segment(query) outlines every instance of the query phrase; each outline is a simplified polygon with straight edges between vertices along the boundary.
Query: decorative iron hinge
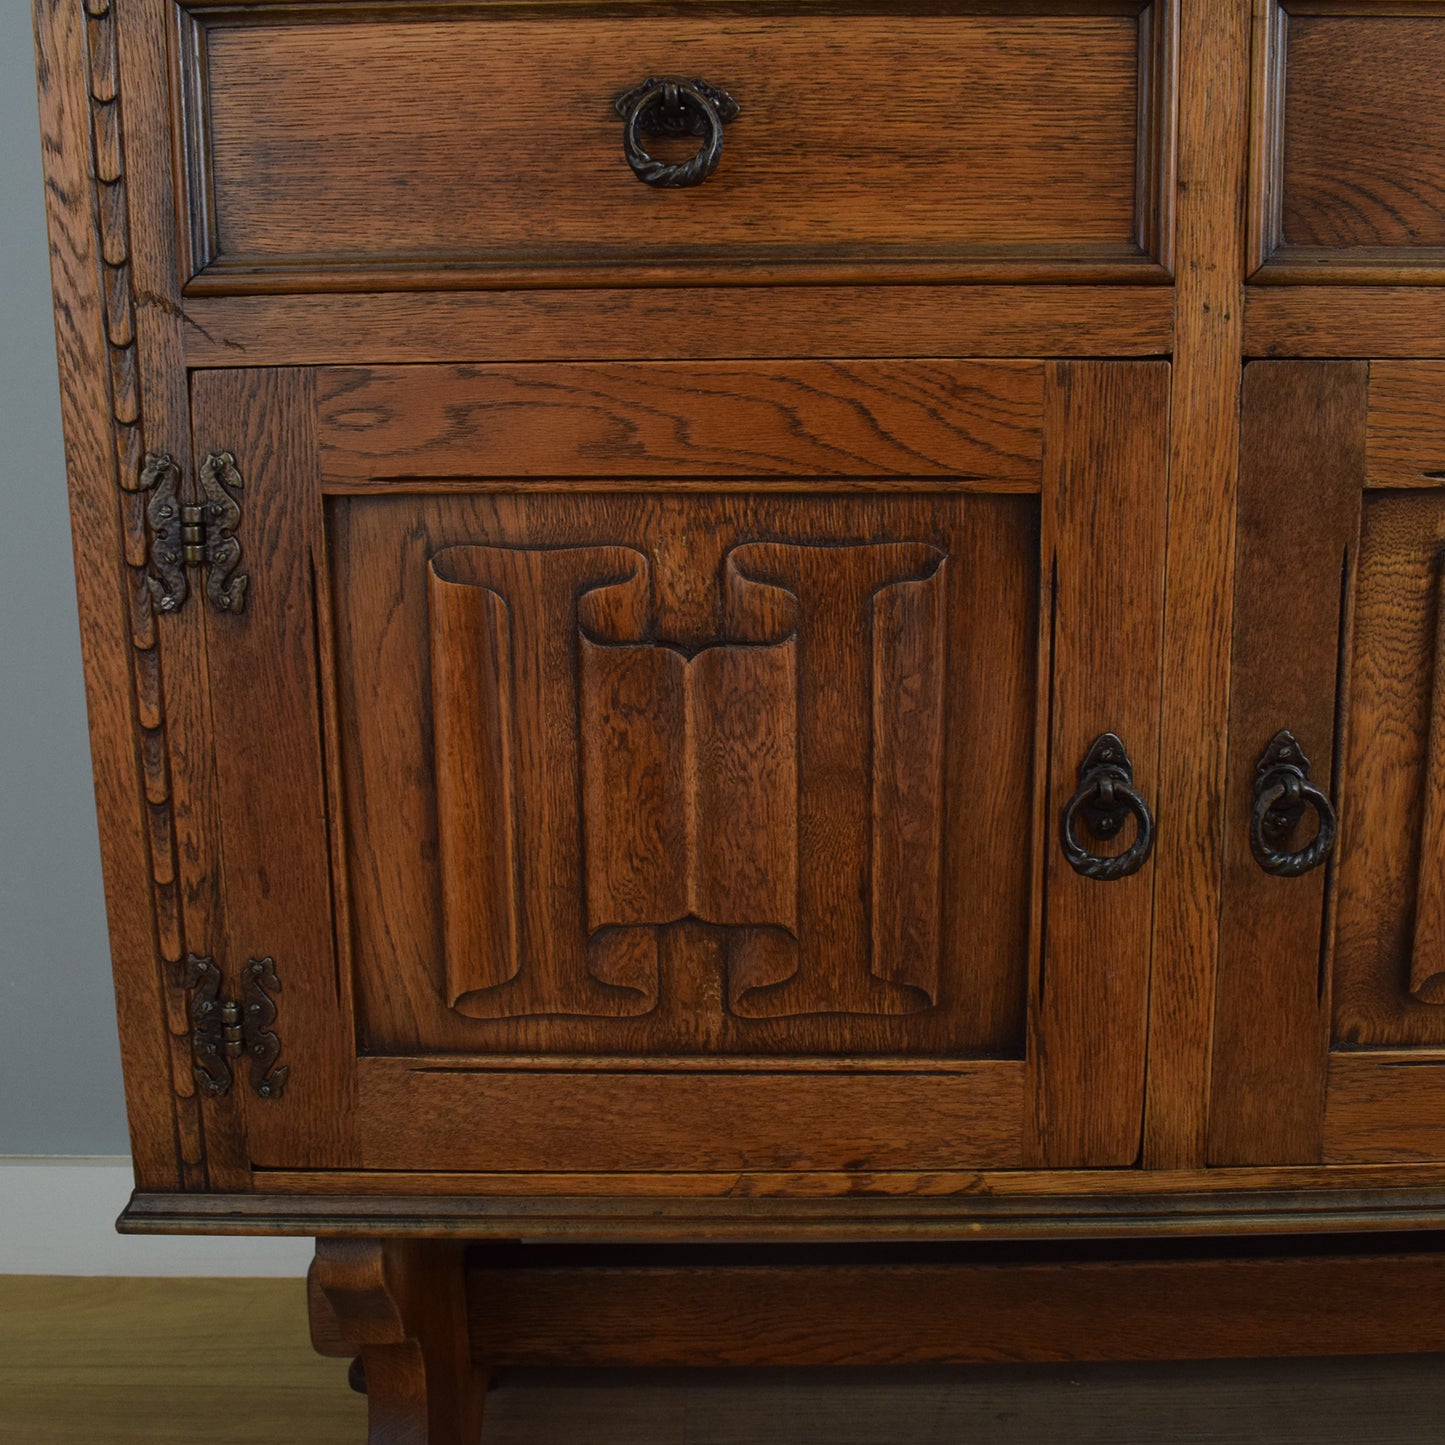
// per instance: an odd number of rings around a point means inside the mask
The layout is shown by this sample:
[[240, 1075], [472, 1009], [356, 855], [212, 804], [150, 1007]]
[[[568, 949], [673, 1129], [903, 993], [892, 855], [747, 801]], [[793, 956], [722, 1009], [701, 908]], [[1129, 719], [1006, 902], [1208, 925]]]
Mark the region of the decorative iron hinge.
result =
[[186, 568], [205, 566], [205, 594], [221, 612], [242, 613], [249, 576], [235, 571], [241, 560], [241, 546], [234, 533], [241, 520], [241, 506], [237, 495], [244, 483], [231, 452], [208, 454], [198, 476], [203, 499], [199, 505], [180, 500], [181, 472], [174, 460], [166, 453], [148, 453], [138, 486], [150, 494], [146, 511], [151, 536], [148, 587], [154, 607], [161, 613], [174, 613], [182, 607], [190, 592]]
[[271, 1027], [278, 1013], [272, 996], [281, 989], [272, 958], [250, 959], [246, 965], [241, 1001], [221, 999], [222, 974], [213, 957], [188, 954], [185, 963], [185, 986], [192, 991], [190, 1006], [194, 1076], [204, 1092], [213, 1097], [225, 1096], [233, 1086], [231, 1060], [250, 1057], [250, 1086], [263, 1099], [281, 1097], [289, 1075], [289, 1066], [277, 1064], [282, 1043]]

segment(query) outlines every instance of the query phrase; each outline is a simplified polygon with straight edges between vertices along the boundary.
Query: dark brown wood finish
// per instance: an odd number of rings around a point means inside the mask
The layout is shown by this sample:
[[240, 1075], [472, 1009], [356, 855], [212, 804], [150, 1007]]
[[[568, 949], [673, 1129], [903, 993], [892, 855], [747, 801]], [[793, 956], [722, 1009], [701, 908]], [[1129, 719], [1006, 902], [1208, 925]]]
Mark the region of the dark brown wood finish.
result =
[[313, 1327], [313, 1342], [321, 1353], [351, 1356], [360, 1362], [368, 1397], [369, 1445], [478, 1445], [486, 1388], [485, 1375], [470, 1359], [464, 1290], [464, 1259], [461, 1245], [404, 1241], [319, 1240], [308, 1280], [314, 1320], [324, 1321], [328, 1330]]
[[[1352, 589], [1361, 492], [1363, 487], [1367, 368], [1359, 363], [1254, 362], [1245, 370], [1228, 781], [1228, 820], [1209, 1160], [1222, 1165], [1304, 1163], [1319, 1157], [1328, 1034], [1330, 931], [1325, 870], [1298, 877], [1274, 877], [1263, 871], [1250, 850], [1249, 823], [1259, 759], [1282, 728], [1294, 733], [1312, 763], [1311, 780], [1328, 793], [1332, 787], [1345, 606]], [[1303, 848], [1310, 835], [1307, 820], [1289, 846]]]
[[944, 362], [818, 362], [798, 364], [667, 362], [578, 365], [327, 368], [320, 374], [318, 402], [322, 469], [327, 491], [472, 490], [485, 481], [574, 484], [660, 478], [709, 488], [725, 478], [751, 489], [779, 478], [849, 481], [896, 476], [913, 485], [926, 477], [947, 488], [1035, 491], [1039, 486], [1043, 445], [1043, 367], [1036, 362]]
[[1244, 350], [1247, 357], [1285, 358], [1301, 356], [1321, 358], [1437, 358], [1445, 354], [1445, 292], [1432, 288], [1382, 287], [1248, 287], [1245, 296]]
[[[318, 1343], [366, 1356], [375, 1442], [474, 1436], [480, 1359], [977, 1359], [1037, 1347], [1060, 1357], [1258, 1347], [1377, 1349], [1436, 1338], [1396, 1304], [1412, 1274], [1427, 1316], [1433, 1257], [1170, 1258], [799, 1272], [514, 1268], [466, 1276], [459, 1240], [869, 1242], [1437, 1230], [1445, 1226], [1445, 643], [1445, 462], [1440, 0], [908, 0], [364, 0], [36, 0], [41, 92], [81, 617], [137, 1181], [126, 1230], [319, 1234]], [[705, 76], [741, 100], [717, 174], [693, 191], [654, 192], [628, 173], [612, 99], [651, 72]], [[204, 555], [178, 611], [157, 606], [146, 457], [169, 454], [187, 507], [219, 452], [236, 457], [245, 609], [207, 602]], [[1157, 821], [1156, 853], [1132, 878], [1085, 879], [1060, 852], [1060, 816], [1091, 742], [1120, 735]], [[1332, 862], [1301, 879], [1265, 877], [1246, 835], [1256, 759], [1279, 727], [1295, 731], [1341, 815]], [[183, 963], [215, 957], [232, 1088], [208, 1095]], [[283, 1090], [253, 1091], [246, 968], [272, 957]]]
[[[1051, 1260], [979, 1259], [937, 1250], [906, 1263], [832, 1258], [825, 1262], [729, 1262], [729, 1252], [674, 1250], [662, 1261], [554, 1250], [533, 1263], [486, 1250], [476, 1252], [466, 1275], [475, 1358], [495, 1367], [839, 1366], [965, 1364], [1029, 1360], [1189, 1359], [1445, 1350], [1439, 1304], [1445, 1289], [1445, 1257], [1427, 1253], [1230, 1255], [1226, 1248], [1213, 1256], [1181, 1260], [1113, 1257], [1098, 1249]], [[1391, 1300], [1391, 1308], [1361, 1319], [1360, 1293]], [[799, 1314], [827, 1323], [814, 1333], [798, 1333]]]
[[1158, 795], [1161, 830], [1157, 849], [1147, 1106], [1141, 1163], [1150, 1168], [1195, 1168], [1206, 1161], [1209, 1067], [1219, 923], [1235, 509], [1241, 316], [1240, 256], [1244, 159], [1240, 129], [1245, 108], [1250, 5], [1247, 0], [1191, 6], [1181, 23], [1179, 251], [1176, 330], [1171, 375], [1168, 525]]
[[[315, 12], [291, 3], [241, 10], [201, 2], [182, 7], [178, 64], [185, 110], [190, 292], [212, 292], [729, 280], [1167, 279], [1172, 188], [1173, 0], [1088, 3], [1002, 17], [992, 5], [785, 7], [512, 4], [431, 11], [401, 2], [317, 25]], [[680, 68], [734, 93], [743, 111], [727, 128], [722, 166], [701, 188], [658, 194], [628, 171], [613, 101], [647, 78]]]
[[325, 556], [316, 461], [314, 380], [306, 370], [198, 372], [192, 383], [197, 471], [206, 456], [225, 452], [238, 458], [244, 541], [238, 572], [249, 577], [243, 613], [205, 609], [206, 663], [217, 855], [224, 858], [222, 928], [207, 940], [233, 996], [240, 996], [248, 962], [273, 957], [279, 985], [281, 1064], [291, 1072], [281, 1096], [261, 1099], [243, 1082], [226, 1101], [232, 1109], [244, 1105], [246, 1138], [252, 1160], [302, 1155], [340, 1167], [355, 1162], [350, 1058], [354, 1055], [344, 921], [336, 902], [346, 883], [332, 854], [326, 655], [329, 649]]
[[825, 358], [1020, 357], [1151, 357], [1170, 351], [1174, 298], [1168, 288], [1144, 286], [977, 286], [909, 285], [877, 288], [820, 286], [643, 288], [548, 291], [184, 298], [187, 364], [204, 367], [244, 365], [459, 363], [543, 361], [606, 361], [633, 356], [658, 361]]
[[[1037, 899], [1040, 936], [1036, 1008], [1030, 1013], [1032, 1074], [1029, 1162], [1065, 1167], [1090, 1163], [1133, 1164], [1140, 1151], [1153, 890], [1152, 865], [1117, 881], [1102, 881], [1075, 873], [1062, 856], [1055, 823], [1079, 783], [1078, 769], [1098, 735], [1117, 733], [1135, 763], [1135, 782], [1146, 799], [1155, 796], [1160, 715], [1159, 692], [1168, 438], [1169, 369], [1164, 363], [1051, 365], [1045, 398], [1046, 456], [1043, 541], [1049, 608], [1042, 618], [1041, 655], [1047, 658], [1049, 742], [1043, 792], [1049, 825], [1038, 863], [1043, 876]], [[1093, 845], [1103, 852], [1120, 852], [1118, 843]]]
[[1255, 282], [1388, 284], [1409, 281], [1438, 284], [1445, 279], [1445, 189], [1440, 182], [1445, 133], [1440, 121], [1441, 23], [1445, 10], [1439, 3], [1401, 3], [1397, 0], [1265, 0], [1257, 19], [1253, 108], [1250, 260]]
[[[1441, 711], [1440, 636], [1441, 551], [1445, 543], [1445, 492], [1436, 489], [1371, 492], [1364, 506], [1355, 615], [1348, 741], [1344, 758], [1345, 814], [1349, 845], [1338, 863], [1338, 929], [1335, 947], [1334, 1032], [1341, 1045], [1372, 1047], [1445, 1045], [1445, 1018], [1439, 1005], [1440, 857], [1438, 838]], [[1408, 1130], [1410, 1115], [1395, 1118]]]

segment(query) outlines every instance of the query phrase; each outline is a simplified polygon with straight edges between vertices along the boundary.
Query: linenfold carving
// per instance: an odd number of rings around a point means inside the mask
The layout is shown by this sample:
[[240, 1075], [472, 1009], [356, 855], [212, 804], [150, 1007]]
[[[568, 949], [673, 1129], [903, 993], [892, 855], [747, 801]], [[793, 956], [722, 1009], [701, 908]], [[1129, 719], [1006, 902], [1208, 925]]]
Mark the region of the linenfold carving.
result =
[[649, 558], [628, 546], [537, 549], [458, 546], [436, 553], [430, 571], [432, 677], [448, 1003], [482, 1019], [546, 1013], [628, 1018], [652, 1011], [662, 988], [659, 932], [686, 919], [726, 929], [726, 1005], [741, 1018], [819, 1013], [906, 1014], [936, 1004], [940, 940], [945, 556], [925, 542], [826, 546], [754, 541], [728, 552], [720, 576], [720, 635], [706, 647], [681, 648], [655, 636]]

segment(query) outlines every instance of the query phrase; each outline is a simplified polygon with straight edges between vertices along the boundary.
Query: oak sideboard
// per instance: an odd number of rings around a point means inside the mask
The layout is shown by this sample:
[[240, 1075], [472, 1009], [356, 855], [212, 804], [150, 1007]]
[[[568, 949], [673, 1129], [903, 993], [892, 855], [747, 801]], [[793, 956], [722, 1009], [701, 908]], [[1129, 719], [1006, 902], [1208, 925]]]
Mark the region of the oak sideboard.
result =
[[488, 1369], [516, 1364], [833, 1364], [1445, 1350], [1445, 413], [1445, 2], [1391, 0], [35, 0], [50, 239], [87, 690], [136, 1187], [124, 1230], [313, 1235], [312, 1336], [370, 1395], [371, 1441], [476, 1445]]

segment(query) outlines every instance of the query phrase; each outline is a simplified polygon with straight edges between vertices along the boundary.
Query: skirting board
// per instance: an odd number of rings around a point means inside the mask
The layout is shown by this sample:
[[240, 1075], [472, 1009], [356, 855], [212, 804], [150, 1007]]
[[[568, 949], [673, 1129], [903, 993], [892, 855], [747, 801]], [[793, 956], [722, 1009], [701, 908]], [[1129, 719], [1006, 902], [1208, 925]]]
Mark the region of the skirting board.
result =
[[81, 1158], [0, 1156], [0, 1275], [25, 1274], [143, 1277], [304, 1277], [312, 1255], [311, 1241], [303, 1238], [120, 1236], [114, 1225], [134, 1186], [128, 1157]]

